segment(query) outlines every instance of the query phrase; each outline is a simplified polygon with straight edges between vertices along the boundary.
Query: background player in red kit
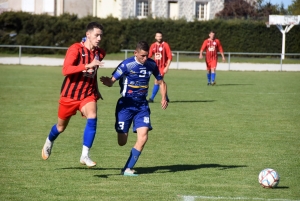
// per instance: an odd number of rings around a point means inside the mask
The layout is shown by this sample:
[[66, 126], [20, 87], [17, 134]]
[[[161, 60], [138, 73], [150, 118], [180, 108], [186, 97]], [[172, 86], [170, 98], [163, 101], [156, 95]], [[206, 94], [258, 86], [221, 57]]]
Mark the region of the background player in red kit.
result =
[[204, 41], [200, 49], [200, 53], [199, 58], [202, 59], [203, 57], [203, 51], [207, 52], [206, 53], [206, 58], [207, 74], [208, 84], [206, 85], [214, 85], [216, 84], [215, 80], [216, 76], [216, 71], [218, 55], [217, 54], [219, 51], [222, 56], [222, 60], [225, 61], [225, 59], [222, 46], [220, 40], [216, 39], [215, 37], [215, 33], [214, 31], [210, 31], [209, 36], [209, 38]]
[[[154, 54], [154, 59], [156, 63], [159, 68], [160, 74], [163, 76], [168, 72], [170, 64], [172, 60], [172, 53], [169, 45], [167, 42], [163, 41], [163, 35], [161, 31], [157, 31], [155, 35], [156, 42], [152, 44], [151, 44], [148, 57], [151, 58]], [[149, 102], [153, 102], [156, 95], [159, 89], [159, 86], [157, 81], [155, 78], [154, 86], [152, 92], [152, 94], [148, 101]], [[167, 101], [169, 102], [168, 95], [167, 97]]]
[[49, 159], [54, 141], [66, 128], [72, 115], [76, 114], [77, 110], [79, 110], [83, 116], [87, 118], [86, 125], [83, 136], [83, 143], [82, 154], [80, 158], [80, 163], [89, 167], [93, 167], [97, 164], [91, 160], [89, 156], [89, 151], [92, 146], [96, 132], [97, 122], [97, 99], [102, 98], [98, 89], [97, 78], [97, 70], [99, 66], [103, 66], [102, 60], [106, 54], [104, 50], [98, 47], [102, 37], [103, 31], [103, 26], [95, 22], [92, 22], [87, 25], [86, 32], [86, 42], [76, 43], [69, 47], [66, 54], [63, 66], [62, 72], [65, 77], [61, 89], [58, 112], [58, 122], [52, 127], [42, 150], [42, 158], [45, 160]]

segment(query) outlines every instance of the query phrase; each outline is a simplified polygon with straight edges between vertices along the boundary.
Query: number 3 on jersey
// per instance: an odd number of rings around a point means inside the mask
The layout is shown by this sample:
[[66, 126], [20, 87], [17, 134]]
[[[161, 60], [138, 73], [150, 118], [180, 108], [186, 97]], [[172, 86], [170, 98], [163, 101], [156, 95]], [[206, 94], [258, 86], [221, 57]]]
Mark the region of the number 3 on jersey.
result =
[[140, 74], [139, 77], [145, 77], [145, 76], [147, 72], [146, 70], [140, 70]]

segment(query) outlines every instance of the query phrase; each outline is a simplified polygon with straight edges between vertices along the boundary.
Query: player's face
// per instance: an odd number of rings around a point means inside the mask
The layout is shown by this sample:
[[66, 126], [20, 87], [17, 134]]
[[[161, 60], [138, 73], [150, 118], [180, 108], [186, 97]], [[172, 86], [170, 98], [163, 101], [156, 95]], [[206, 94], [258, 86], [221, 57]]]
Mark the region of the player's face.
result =
[[155, 38], [157, 42], [161, 43], [162, 42], [162, 38], [163, 38], [161, 33], [156, 33]]
[[211, 32], [209, 34], [209, 38], [213, 40], [215, 37], [215, 33]]
[[101, 40], [103, 32], [101, 32], [103, 31], [97, 28], [94, 28], [94, 29], [87, 32], [86, 33], [87, 39], [90, 44], [94, 47], [98, 46]]
[[134, 55], [135, 55], [138, 62], [142, 64], [144, 64], [148, 58], [148, 51], [140, 50], [135, 50]]

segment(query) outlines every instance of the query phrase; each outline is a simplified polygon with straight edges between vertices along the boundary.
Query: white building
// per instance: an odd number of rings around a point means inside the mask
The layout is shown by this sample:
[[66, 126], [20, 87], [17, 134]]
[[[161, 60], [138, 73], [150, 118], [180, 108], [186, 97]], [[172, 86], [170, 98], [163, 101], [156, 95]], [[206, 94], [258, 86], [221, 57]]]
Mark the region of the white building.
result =
[[133, 17], [142, 18], [146, 18], [147, 16], [151, 16], [154, 18], [165, 18], [178, 19], [183, 18], [187, 20], [187, 21], [191, 21], [195, 19], [200, 20], [209, 20], [214, 18], [215, 14], [222, 10], [224, 6], [224, 0], [163, 0], [95, 0], [95, 8], [93, 15], [101, 18], [105, 18], [108, 16], [112, 16], [119, 19], [124, 19]]
[[165, 18], [178, 19], [182, 18], [188, 21], [197, 20], [209, 20], [214, 18], [215, 14], [222, 10], [224, 6], [224, 0], [0, 0], [0, 13], [4, 11], [19, 11], [30, 12], [36, 14], [46, 13], [50, 15], [58, 16], [64, 13], [76, 14], [80, 18], [88, 15], [92, 15], [97, 17], [104, 18], [111, 16], [119, 19], [134, 18], [132, 17], [141, 18], [145, 18], [150, 15], [154, 18]]
[[46, 13], [53, 16], [58, 16], [64, 13], [76, 14], [79, 18], [84, 17], [88, 15], [92, 15], [93, 13], [93, 1], [95, 0], [0, 0], [0, 13], [6, 11], [18, 11], [29, 12], [35, 14], [41, 14]]

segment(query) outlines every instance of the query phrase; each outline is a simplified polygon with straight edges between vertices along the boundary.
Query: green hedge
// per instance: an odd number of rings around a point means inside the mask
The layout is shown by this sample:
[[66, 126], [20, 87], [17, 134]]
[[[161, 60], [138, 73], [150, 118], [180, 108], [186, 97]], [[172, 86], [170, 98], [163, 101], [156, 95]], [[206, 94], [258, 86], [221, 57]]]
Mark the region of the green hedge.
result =
[[[282, 35], [275, 25], [268, 29], [263, 21], [239, 20], [216, 20], [187, 22], [182, 19], [178, 20], [160, 19], [142, 19], [144, 20], [133, 19], [119, 20], [111, 17], [104, 19], [97, 18], [89, 16], [84, 18], [79, 18], [75, 15], [66, 14], [56, 17], [45, 15], [34, 15], [23, 12], [5, 12], [0, 15], [0, 44], [19, 45], [49, 46], [68, 47], [73, 43], [81, 40], [85, 33], [85, 28], [88, 23], [92, 21], [97, 21], [104, 25], [104, 36], [101, 42], [101, 46], [109, 53], [113, 53], [118, 52], [122, 49], [134, 49], [136, 43], [141, 40], [145, 40], [150, 43], [154, 42], [154, 35], [156, 30], [161, 30], [164, 34], [165, 40], [169, 42], [172, 50], [189, 51], [198, 51], [204, 39], [207, 39], [209, 30], [214, 30], [221, 41], [225, 52], [247, 52], [270, 53], [280, 53], [282, 45]], [[287, 33], [286, 42], [286, 53], [300, 53], [300, 26], [295, 26]], [[57, 50], [38, 49], [25, 49], [29, 53], [61, 53]], [[8, 51], [8, 48], [2, 48], [0, 52]]]

